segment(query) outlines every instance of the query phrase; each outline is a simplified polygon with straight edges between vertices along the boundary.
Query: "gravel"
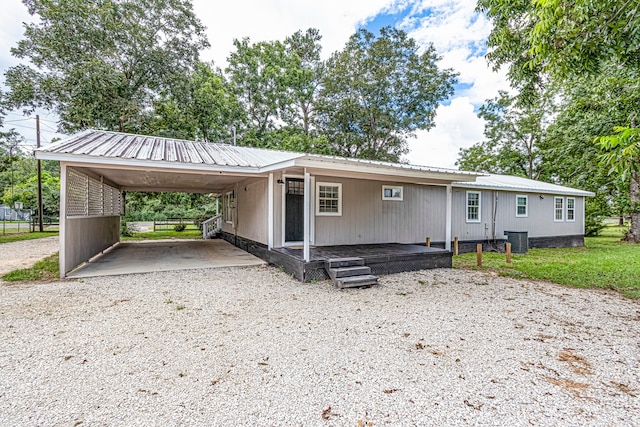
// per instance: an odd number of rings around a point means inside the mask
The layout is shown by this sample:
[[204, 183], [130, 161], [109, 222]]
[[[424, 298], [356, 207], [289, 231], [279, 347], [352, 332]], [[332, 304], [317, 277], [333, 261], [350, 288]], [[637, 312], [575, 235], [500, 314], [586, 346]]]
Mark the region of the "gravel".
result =
[[19, 285], [0, 284], [0, 425], [22, 426], [252, 425], [309, 426], [453, 425], [637, 426], [640, 419], [640, 303], [607, 292], [567, 288], [545, 283], [522, 281], [476, 272], [449, 270], [431, 270], [385, 276], [376, 288], [337, 290], [331, 283], [301, 284], [271, 266], [168, 272]]
[[20, 241], [2, 244], [0, 248], [2, 251], [2, 255], [0, 259], [0, 276], [14, 270], [31, 267], [36, 262], [59, 251], [59, 240], [58, 236], [53, 236], [44, 238]]

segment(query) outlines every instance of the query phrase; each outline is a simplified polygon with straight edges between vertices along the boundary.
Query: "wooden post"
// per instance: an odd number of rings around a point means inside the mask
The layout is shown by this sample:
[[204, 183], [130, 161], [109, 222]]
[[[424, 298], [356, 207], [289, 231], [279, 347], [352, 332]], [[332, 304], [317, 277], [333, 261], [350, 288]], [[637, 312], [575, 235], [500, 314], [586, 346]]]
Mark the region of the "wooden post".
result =
[[456, 257], [459, 253], [459, 241], [458, 237], [454, 237], [454, 255], [456, 255]]
[[506, 263], [511, 263], [511, 243], [506, 242]]
[[426, 247], [430, 247], [431, 245], [431, 239], [430, 237], [426, 237]]
[[477, 244], [477, 264], [478, 266], [482, 266], [482, 244], [478, 243], [480, 244]]

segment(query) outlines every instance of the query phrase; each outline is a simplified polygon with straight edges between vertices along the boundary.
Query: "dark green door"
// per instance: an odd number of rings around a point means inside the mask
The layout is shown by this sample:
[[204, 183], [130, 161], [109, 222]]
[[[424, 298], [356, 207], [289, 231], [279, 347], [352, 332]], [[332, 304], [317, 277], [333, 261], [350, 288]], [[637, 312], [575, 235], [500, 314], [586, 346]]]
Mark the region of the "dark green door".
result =
[[286, 178], [286, 185], [285, 210], [285, 242], [298, 242], [303, 241], [304, 235], [303, 219], [304, 215], [304, 179]]

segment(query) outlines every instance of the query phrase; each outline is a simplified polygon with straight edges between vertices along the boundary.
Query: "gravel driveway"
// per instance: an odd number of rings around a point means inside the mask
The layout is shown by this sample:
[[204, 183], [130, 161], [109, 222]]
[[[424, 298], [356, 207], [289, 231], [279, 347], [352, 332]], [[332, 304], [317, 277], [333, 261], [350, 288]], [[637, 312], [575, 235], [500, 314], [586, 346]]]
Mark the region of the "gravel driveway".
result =
[[383, 276], [380, 286], [367, 289], [336, 290], [329, 282], [303, 285], [272, 267], [244, 268], [153, 273], [38, 284], [0, 285], [0, 424], [15, 426], [124, 426], [149, 425], [276, 426], [487, 425], [638, 426], [640, 418], [640, 303], [609, 293], [514, 280], [481, 273], [450, 270], [434, 270]]
[[38, 261], [59, 251], [59, 239], [58, 235], [50, 237], [6, 243], [0, 245], [0, 251], [2, 254], [0, 257], [0, 276], [17, 269], [27, 268], [30, 267]]

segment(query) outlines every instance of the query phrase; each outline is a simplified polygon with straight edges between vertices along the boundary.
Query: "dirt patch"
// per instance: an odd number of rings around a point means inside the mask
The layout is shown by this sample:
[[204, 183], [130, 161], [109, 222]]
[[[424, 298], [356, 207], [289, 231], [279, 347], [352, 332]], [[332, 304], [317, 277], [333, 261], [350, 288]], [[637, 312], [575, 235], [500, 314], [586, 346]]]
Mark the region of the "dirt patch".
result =
[[580, 383], [572, 380], [561, 378], [556, 378], [546, 377], [546, 380], [550, 383], [561, 387], [575, 395], [577, 397], [584, 397], [583, 392], [591, 386], [585, 383]]
[[568, 363], [570, 369], [576, 374], [584, 376], [593, 374], [592, 370], [591, 365], [583, 356], [576, 354], [569, 350], [559, 352], [558, 360]]

